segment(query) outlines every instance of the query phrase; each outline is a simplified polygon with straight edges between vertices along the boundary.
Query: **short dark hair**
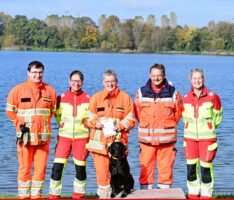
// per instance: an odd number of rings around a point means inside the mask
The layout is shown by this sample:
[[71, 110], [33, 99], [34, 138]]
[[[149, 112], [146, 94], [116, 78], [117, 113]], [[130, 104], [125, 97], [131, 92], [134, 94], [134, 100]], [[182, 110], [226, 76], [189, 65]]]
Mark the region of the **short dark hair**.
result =
[[70, 75], [70, 81], [71, 79], [74, 74], [78, 74], [82, 82], [84, 81], [84, 76], [82, 72], [78, 70], [75, 70], [71, 72]]
[[32, 67], [34, 67], [38, 69], [38, 68], [42, 68], [44, 72], [44, 66], [41, 62], [37, 61], [33, 61], [29, 63], [28, 66], [28, 71], [30, 72]]
[[154, 64], [150, 69], [150, 74], [152, 70], [153, 69], [157, 69], [161, 70], [164, 76], [166, 75], [165, 68], [163, 64]]

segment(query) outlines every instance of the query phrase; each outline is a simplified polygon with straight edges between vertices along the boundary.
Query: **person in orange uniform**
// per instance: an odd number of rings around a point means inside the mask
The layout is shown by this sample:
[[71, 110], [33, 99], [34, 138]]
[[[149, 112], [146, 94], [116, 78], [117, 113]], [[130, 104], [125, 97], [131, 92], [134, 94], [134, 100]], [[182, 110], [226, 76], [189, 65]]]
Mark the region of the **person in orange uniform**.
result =
[[[116, 73], [112, 70], [106, 70], [103, 75], [103, 80], [104, 90], [101, 91], [95, 94], [91, 97], [89, 106], [88, 111], [88, 125], [91, 129], [90, 135], [90, 139], [87, 147], [92, 153], [95, 168], [96, 168], [97, 185], [98, 185], [97, 193], [100, 198], [106, 198], [110, 197], [111, 187], [110, 188], [109, 159], [109, 155], [107, 149], [110, 144], [115, 140], [119, 140], [127, 146], [128, 142], [129, 130], [135, 126], [134, 105], [132, 100], [130, 96], [126, 93], [120, 90], [117, 85], [118, 81]], [[110, 124], [110, 132], [114, 132], [112, 130], [113, 129], [115, 132], [109, 135], [104, 133], [104, 128], [108, 128], [105, 123], [104, 122], [108, 119], [112, 124], [112, 128]]]
[[[214, 175], [212, 161], [214, 160], [218, 146], [217, 142], [216, 133], [216, 129], [222, 121], [222, 109], [221, 102], [219, 96], [215, 94], [205, 87], [204, 82], [204, 73], [202, 69], [195, 69], [191, 71], [190, 80], [192, 87], [188, 93], [183, 99], [183, 120], [185, 124], [184, 129], [184, 151], [187, 162], [187, 178], [188, 198], [195, 199], [211, 199], [213, 191], [214, 183]], [[200, 179], [199, 170], [201, 173], [201, 181]]]
[[[49, 153], [49, 144], [52, 136], [51, 127], [51, 119], [56, 107], [56, 93], [55, 89], [46, 83], [42, 82], [44, 70], [44, 67], [42, 63], [38, 61], [31, 61], [28, 66], [28, 78], [27, 82], [22, 83], [13, 88], [10, 92], [7, 99], [6, 114], [16, 127], [17, 137], [17, 146], [19, 167], [18, 172], [18, 193], [20, 199], [29, 198], [34, 199], [42, 197], [42, 189], [45, 178], [46, 166]], [[32, 166], [34, 170], [33, 175], [31, 174]]]
[[73, 158], [75, 166], [76, 174], [73, 184], [73, 193], [72, 198], [79, 199], [84, 197], [86, 185], [86, 159], [88, 155], [88, 151], [85, 148], [89, 138], [89, 133], [88, 128], [86, 124], [87, 116], [87, 111], [90, 97], [85, 93], [82, 89], [84, 78], [82, 72], [76, 70], [71, 72], [69, 80], [70, 88], [69, 90], [57, 97], [57, 107], [55, 115], [56, 120], [59, 125], [58, 138], [58, 142], [56, 148], [54, 163], [53, 165], [50, 183], [49, 198], [52, 199], [59, 199], [61, 194], [62, 186], [62, 176], [68, 160], [69, 155], [72, 153]]
[[138, 129], [138, 139], [140, 143], [140, 161], [141, 169], [139, 181], [141, 189], [152, 189], [154, 182], [154, 170], [157, 163], [158, 168], [158, 183], [157, 188], [170, 188], [173, 181], [172, 175], [174, 162], [175, 161], [176, 151], [174, 144], [177, 140], [177, 124], [181, 117], [181, 102], [182, 98], [179, 92], [169, 83], [165, 77], [165, 67], [161, 64], [154, 64], [150, 69], [150, 77], [145, 86], [141, 87], [136, 94], [135, 101], [136, 115], [139, 122]]

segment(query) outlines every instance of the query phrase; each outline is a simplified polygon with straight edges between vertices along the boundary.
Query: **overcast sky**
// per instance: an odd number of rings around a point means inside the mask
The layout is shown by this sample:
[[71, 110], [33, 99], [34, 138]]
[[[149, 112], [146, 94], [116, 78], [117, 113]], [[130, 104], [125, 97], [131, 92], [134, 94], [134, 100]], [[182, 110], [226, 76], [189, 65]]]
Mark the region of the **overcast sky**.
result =
[[182, 26], [186, 24], [190, 26], [200, 27], [207, 26], [207, 24], [210, 20], [214, 20], [215, 22], [222, 21], [226, 21], [234, 23], [234, 0], [0, 0], [0, 11], [13, 16], [18, 14], [27, 16], [28, 19], [34, 18], [45, 19], [47, 15], [56, 14], [60, 16], [65, 15], [71, 15], [75, 17], [87, 16], [91, 18], [96, 22], [99, 16], [103, 14], [107, 16], [114, 15], [118, 16], [121, 20], [134, 18], [136, 16], [142, 16], [145, 20], [148, 15], [152, 14], [156, 16], [156, 24], [159, 25], [161, 16], [166, 14], [169, 18], [170, 12], [175, 12], [177, 16], [177, 23]]

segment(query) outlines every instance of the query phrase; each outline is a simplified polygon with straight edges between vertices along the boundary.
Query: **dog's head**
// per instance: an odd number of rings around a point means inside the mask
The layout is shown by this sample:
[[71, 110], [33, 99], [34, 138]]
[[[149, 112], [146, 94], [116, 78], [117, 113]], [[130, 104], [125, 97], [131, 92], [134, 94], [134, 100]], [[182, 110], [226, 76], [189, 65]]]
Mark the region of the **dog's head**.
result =
[[119, 159], [125, 156], [126, 148], [124, 144], [120, 142], [114, 142], [109, 146], [108, 150], [111, 156], [117, 159]]

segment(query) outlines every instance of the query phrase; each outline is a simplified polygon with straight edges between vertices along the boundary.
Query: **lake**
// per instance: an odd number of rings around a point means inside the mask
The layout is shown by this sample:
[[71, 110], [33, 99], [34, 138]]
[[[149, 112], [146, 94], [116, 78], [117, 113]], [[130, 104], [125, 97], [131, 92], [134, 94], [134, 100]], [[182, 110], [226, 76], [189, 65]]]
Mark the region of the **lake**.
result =
[[[233, 97], [234, 91], [234, 57], [230, 56], [187, 55], [139, 54], [117, 54], [95, 53], [48, 52], [0, 51], [0, 65], [1, 69], [0, 88], [1, 93], [0, 104], [0, 114], [1, 118], [0, 129], [0, 145], [1, 149], [0, 154], [0, 194], [17, 194], [17, 174], [18, 166], [15, 139], [15, 131], [14, 127], [5, 114], [6, 99], [7, 95], [11, 88], [27, 79], [27, 64], [33, 60], [40, 60], [45, 66], [45, 70], [44, 81], [52, 85], [57, 91], [58, 95], [68, 89], [68, 78], [71, 71], [78, 69], [82, 71], [85, 77], [83, 90], [92, 95], [98, 91], [103, 89], [102, 82], [102, 73], [107, 69], [113, 69], [117, 72], [119, 81], [119, 87], [129, 93], [133, 99], [137, 89], [145, 83], [149, 76], [149, 68], [155, 63], [161, 63], [165, 65], [166, 69], [166, 77], [184, 96], [191, 87], [188, 78], [191, 69], [196, 68], [202, 68], [205, 73], [205, 80], [206, 86], [221, 97], [224, 114], [223, 121], [217, 131], [219, 147], [214, 163], [215, 181], [215, 193], [222, 193], [229, 194], [234, 192], [234, 153], [233, 149], [234, 133], [234, 101]], [[186, 163], [183, 153], [183, 123], [181, 119], [178, 129], [178, 141], [176, 145], [178, 151], [174, 168], [174, 180], [173, 187], [180, 187], [187, 193], [186, 182]], [[139, 163], [139, 145], [137, 139], [137, 127], [131, 131], [129, 141], [129, 154], [128, 158], [133, 176], [135, 180], [135, 189], [139, 189], [139, 184], [138, 182], [140, 170]], [[51, 144], [51, 151], [47, 167], [46, 180], [44, 186], [43, 193], [48, 195], [49, 183], [54, 155], [54, 151], [57, 133], [57, 124], [53, 118], [53, 136]], [[75, 170], [72, 159], [70, 158], [64, 175], [63, 184], [63, 194], [72, 194], [72, 187]], [[87, 171], [88, 177], [87, 192], [95, 193], [97, 188], [95, 175], [95, 171], [91, 155], [87, 159]], [[155, 179], [157, 183], [157, 175]]]

